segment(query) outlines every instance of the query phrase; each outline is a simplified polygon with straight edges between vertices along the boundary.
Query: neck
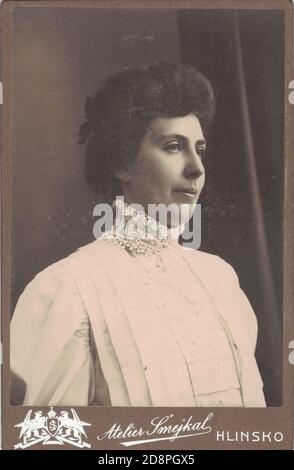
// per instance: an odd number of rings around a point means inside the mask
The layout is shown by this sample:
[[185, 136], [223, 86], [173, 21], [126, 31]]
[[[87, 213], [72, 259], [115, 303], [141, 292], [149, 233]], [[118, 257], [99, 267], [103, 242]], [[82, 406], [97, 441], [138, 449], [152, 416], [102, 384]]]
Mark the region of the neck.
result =
[[184, 232], [184, 224], [169, 227], [167, 223], [161, 223], [155, 218], [159, 214], [153, 214], [156, 216], [154, 217], [145, 211], [147, 210], [141, 205], [136, 203], [131, 203], [127, 204], [122, 196], [120, 196], [113, 201], [114, 217], [114, 227], [117, 232], [124, 229], [127, 239], [130, 234], [136, 238], [166, 239], [176, 241], [178, 242], [178, 238]]

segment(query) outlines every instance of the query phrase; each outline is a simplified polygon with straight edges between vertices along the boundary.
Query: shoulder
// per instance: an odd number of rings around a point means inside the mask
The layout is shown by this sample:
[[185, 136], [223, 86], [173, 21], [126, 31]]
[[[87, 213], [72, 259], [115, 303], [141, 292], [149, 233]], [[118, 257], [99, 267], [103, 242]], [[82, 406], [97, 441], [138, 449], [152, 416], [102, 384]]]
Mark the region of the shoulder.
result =
[[225, 314], [227, 318], [232, 318], [238, 312], [239, 318], [243, 320], [243, 325], [246, 325], [254, 347], [256, 346], [257, 328], [257, 322], [256, 317], [249, 300], [240, 286], [239, 279], [233, 267], [221, 257], [204, 252], [189, 249], [185, 249], [185, 255], [189, 264], [198, 277], [202, 280], [220, 306], [224, 306], [220, 310]]
[[26, 285], [25, 290], [36, 289], [39, 291], [40, 295], [51, 296], [59, 290], [64, 289], [75, 290], [75, 285], [74, 280], [71, 275], [69, 267], [69, 261], [72, 257], [77, 255], [82, 258], [86, 253], [90, 253], [94, 250], [98, 250], [102, 248], [101, 243], [97, 243], [97, 240], [94, 241], [82, 246], [65, 257], [49, 265], [37, 273], [31, 281]]
[[24, 322], [30, 324], [33, 330], [34, 325], [40, 327], [43, 325], [49, 325], [53, 320], [61, 326], [64, 321], [68, 321], [68, 329], [77, 328], [87, 320], [87, 314], [82, 297], [67, 264], [67, 257], [48, 266], [38, 273], [25, 287], [18, 299], [12, 319], [12, 328], [16, 327], [20, 324], [25, 328]]
[[73, 256], [77, 256], [82, 259], [90, 254], [96, 253], [104, 253], [107, 242], [98, 240], [93, 241], [80, 247], [65, 257], [39, 271], [29, 283], [25, 286], [22, 297], [24, 293], [27, 294], [33, 292], [37, 292], [39, 296], [44, 300], [52, 298], [59, 292], [63, 291], [67, 291], [73, 294], [77, 289], [76, 285], [69, 266], [69, 262]]
[[37, 302], [45, 307], [50, 305], [51, 301], [62, 298], [65, 301], [73, 303], [76, 305], [82, 304], [82, 300], [76, 277], [73, 273], [71, 261], [76, 258], [88, 265], [94, 258], [94, 254], [101, 255], [109, 252], [110, 247], [107, 241], [97, 239], [80, 247], [65, 257], [46, 267], [35, 275], [33, 279], [25, 286], [23, 291], [18, 300], [17, 306], [21, 303], [32, 302], [33, 298], [35, 303]]
[[73, 292], [75, 288], [74, 284], [69, 272], [66, 267], [65, 258], [45, 268], [38, 273], [34, 277], [26, 286], [23, 292], [22, 296], [25, 294], [38, 294], [39, 298], [45, 301], [50, 301], [56, 294], [62, 290], [67, 290]]
[[228, 281], [229, 280], [233, 283], [239, 284], [238, 277], [234, 268], [225, 260], [220, 256], [202, 251], [192, 249], [188, 248], [183, 248], [184, 254], [187, 260], [191, 263], [197, 268], [204, 274], [206, 273], [214, 277]]

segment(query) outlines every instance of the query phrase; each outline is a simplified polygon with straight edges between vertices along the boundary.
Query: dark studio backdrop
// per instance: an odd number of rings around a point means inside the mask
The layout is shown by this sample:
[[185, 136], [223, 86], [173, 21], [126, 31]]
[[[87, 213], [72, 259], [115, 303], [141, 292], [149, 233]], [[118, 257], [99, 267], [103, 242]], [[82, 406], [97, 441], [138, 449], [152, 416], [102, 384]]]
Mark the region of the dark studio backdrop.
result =
[[105, 77], [131, 65], [143, 65], [152, 61], [173, 60], [195, 65], [210, 79], [217, 96], [217, 112], [210, 136], [208, 154], [206, 158], [206, 186], [200, 201], [202, 205], [202, 239], [201, 250], [217, 254], [233, 265], [239, 277], [240, 283], [249, 298], [258, 318], [259, 335], [256, 355], [265, 385], [267, 404], [274, 407], [282, 404], [282, 265], [283, 177], [284, 158], [283, 139], [283, 100], [284, 17], [282, 11], [160, 10], [154, 11], [47, 8], [19, 8], [14, 9], [13, 34], [13, 76], [12, 231], [12, 308], [26, 284], [42, 269], [67, 255], [80, 246], [93, 240], [93, 206], [101, 201], [87, 189], [83, 176], [83, 148], [77, 145], [78, 130], [83, 118], [85, 97], [93, 95]]

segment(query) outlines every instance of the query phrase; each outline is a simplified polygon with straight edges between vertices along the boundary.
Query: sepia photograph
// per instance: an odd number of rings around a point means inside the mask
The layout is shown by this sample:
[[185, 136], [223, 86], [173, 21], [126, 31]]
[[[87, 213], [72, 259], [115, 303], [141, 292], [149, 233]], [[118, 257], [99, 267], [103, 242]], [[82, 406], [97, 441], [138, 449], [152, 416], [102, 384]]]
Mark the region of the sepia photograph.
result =
[[[244, 408], [277, 408], [285, 406], [285, 333], [289, 324], [285, 312], [285, 246], [286, 102], [285, 67], [286, 1], [280, 7], [264, 8], [242, 7], [217, 7], [217, 2], [196, 2], [192, 7], [154, 2], [154, 7], [143, 2], [57, 2], [31, 2], [11, 2], [9, 36], [9, 111], [3, 133], [6, 137], [4, 200], [7, 196], [5, 236], [6, 275], [5, 320], [8, 330], [9, 383], [4, 396], [10, 410], [27, 407], [29, 427], [22, 429], [22, 449], [55, 435], [46, 422], [59, 419], [60, 439], [82, 447], [81, 434], [71, 434], [70, 422], [88, 424], [79, 420], [83, 407], [98, 410], [125, 409], [126, 422], [129, 408], [161, 408], [162, 415], [184, 409], [205, 408], [202, 420], [212, 420], [212, 410]], [[63, 410], [58, 418], [53, 407], [71, 408], [72, 418]]]

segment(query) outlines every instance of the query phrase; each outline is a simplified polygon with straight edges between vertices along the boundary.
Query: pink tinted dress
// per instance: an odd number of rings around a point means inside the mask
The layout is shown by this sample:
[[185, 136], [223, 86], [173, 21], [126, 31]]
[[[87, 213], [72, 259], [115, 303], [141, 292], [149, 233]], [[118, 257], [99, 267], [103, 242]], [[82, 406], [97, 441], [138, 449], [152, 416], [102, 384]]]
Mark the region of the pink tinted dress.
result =
[[157, 253], [146, 256], [129, 253], [122, 247], [105, 240], [96, 240], [64, 259], [50, 266], [36, 276], [26, 287], [18, 302], [11, 324], [11, 349], [12, 389], [12, 403], [25, 405], [120, 406], [265, 407], [263, 385], [254, 355], [257, 335], [257, 322], [249, 301], [241, 289], [234, 269], [219, 257], [198, 251], [183, 248], [174, 242]]

